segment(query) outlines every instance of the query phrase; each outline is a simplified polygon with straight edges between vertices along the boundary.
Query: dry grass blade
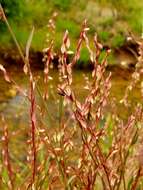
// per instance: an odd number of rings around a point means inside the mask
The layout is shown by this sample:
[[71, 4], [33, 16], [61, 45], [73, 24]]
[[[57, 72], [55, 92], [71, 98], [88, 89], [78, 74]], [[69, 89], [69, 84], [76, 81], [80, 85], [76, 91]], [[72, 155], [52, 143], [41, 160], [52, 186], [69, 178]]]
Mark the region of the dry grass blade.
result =
[[33, 27], [28, 39], [26, 46], [25, 55], [25, 64], [23, 70], [25, 74], [27, 74], [30, 68], [29, 61], [29, 52], [33, 37], [34, 33], [34, 27]]
[[3, 73], [5, 81], [10, 83], [11, 81], [9, 75], [8, 76], [7, 72], [3, 66], [3, 65], [0, 64], [0, 69]]

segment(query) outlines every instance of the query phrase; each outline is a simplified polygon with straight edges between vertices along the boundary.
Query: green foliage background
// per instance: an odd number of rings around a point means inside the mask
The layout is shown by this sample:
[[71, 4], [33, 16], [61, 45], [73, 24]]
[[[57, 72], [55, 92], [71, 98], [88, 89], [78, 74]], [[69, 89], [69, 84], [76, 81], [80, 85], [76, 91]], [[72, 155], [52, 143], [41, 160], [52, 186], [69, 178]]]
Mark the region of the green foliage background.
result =
[[[132, 31], [136, 35], [141, 35], [142, 31], [143, 13], [143, 2], [138, 0], [89, 0], [88, 2], [85, 0], [27, 0], [0, 0], [9, 21], [15, 33], [17, 38], [20, 42], [22, 46], [24, 46], [33, 25], [36, 29], [32, 47], [36, 51], [42, 49], [45, 42], [46, 34], [48, 33], [47, 24], [49, 19], [54, 11], [58, 12], [58, 17], [56, 23], [56, 32], [55, 34], [56, 46], [58, 49], [61, 42], [64, 31], [67, 29], [69, 30], [73, 45], [73, 49], [76, 41], [79, 35], [81, 23], [87, 16], [90, 29], [89, 35], [93, 36], [95, 32], [97, 32], [101, 41], [106, 44], [112, 46], [113, 48], [120, 47], [124, 42], [127, 32], [128, 31]], [[92, 12], [96, 14], [96, 7], [97, 4], [101, 11], [105, 9], [106, 7], [112, 11], [115, 16], [107, 18], [98, 16], [97, 18], [91, 15], [90, 14], [90, 9], [86, 8], [91, 4], [91, 9], [95, 8], [95, 11]], [[3, 35], [0, 41], [3, 45], [5, 47], [13, 45], [12, 41], [5, 26], [3, 22], [0, 22], [0, 32]], [[92, 8], [92, 4], [94, 5]]]

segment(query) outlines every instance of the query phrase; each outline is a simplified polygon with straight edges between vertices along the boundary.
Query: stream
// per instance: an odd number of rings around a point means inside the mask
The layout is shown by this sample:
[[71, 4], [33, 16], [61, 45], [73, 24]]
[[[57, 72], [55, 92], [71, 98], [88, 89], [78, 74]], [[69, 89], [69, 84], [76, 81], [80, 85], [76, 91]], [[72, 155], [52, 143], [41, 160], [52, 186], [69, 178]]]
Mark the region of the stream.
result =
[[[14, 85], [9, 84], [5, 82], [2, 75], [0, 75], [0, 112], [5, 115], [5, 117], [9, 120], [18, 120], [18, 122], [22, 121], [23, 124], [23, 122], [27, 122], [28, 118], [29, 111], [29, 103], [27, 99], [21, 94], [18, 92]], [[123, 69], [119, 68], [115, 68], [111, 70], [112, 74], [111, 80], [112, 84], [109, 100], [113, 99], [111, 98], [116, 98], [116, 103], [119, 104], [118, 107], [118, 112], [120, 113], [127, 114], [129, 113], [123, 113], [122, 107], [119, 103], [119, 101], [123, 98], [125, 90], [131, 79], [131, 72], [128, 70]], [[91, 71], [75, 70], [74, 69], [73, 76], [73, 88], [77, 97], [78, 97], [80, 101], [83, 101], [88, 91], [84, 89], [85, 84], [85, 80], [86, 80], [88, 76], [90, 79]], [[50, 112], [54, 113], [55, 111], [54, 105], [56, 100], [60, 97], [57, 93], [58, 78], [59, 78], [57, 70], [52, 70], [50, 74], [53, 80], [49, 80], [49, 89], [48, 89], [50, 97], [47, 103]], [[18, 69], [15, 67], [8, 70], [8, 71], [10, 75], [15, 81], [23, 90], [23, 91], [27, 92], [29, 87], [28, 84], [28, 77], [23, 74], [22, 69]], [[136, 103], [141, 101], [140, 88], [136, 87], [132, 92], [130, 96], [130, 100], [132, 105], [135, 105]], [[33, 72], [36, 78], [40, 91], [43, 91], [43, 71], [39, 70], [36, 70]], [[128, 110], [125, 111], [128, 112]], [[108, 70], [107, 73], [109, 72]]]

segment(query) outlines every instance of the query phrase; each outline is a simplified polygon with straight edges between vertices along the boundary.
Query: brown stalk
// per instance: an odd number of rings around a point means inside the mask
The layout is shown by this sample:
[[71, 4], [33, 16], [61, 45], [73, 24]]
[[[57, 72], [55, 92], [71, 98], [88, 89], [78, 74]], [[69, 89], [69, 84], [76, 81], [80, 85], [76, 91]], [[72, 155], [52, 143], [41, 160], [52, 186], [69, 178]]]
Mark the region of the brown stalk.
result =
[[35, 179], [36, 173], [36, 169], [37, 171], [36, 166], [36, 141], [35, 137], [36, 133], [35, 135], [36, 131], [36, 110], [35, 112], [36, 108], [35, 95], [35, 84], [33, 80], [33, 76], [31, 74], [30, 79], [30, 104], [31, 102], [30, 108], [30, 112], [31, 128], [31, 135], [32, 151], [32, 178], [31, 183], [33, 184]]

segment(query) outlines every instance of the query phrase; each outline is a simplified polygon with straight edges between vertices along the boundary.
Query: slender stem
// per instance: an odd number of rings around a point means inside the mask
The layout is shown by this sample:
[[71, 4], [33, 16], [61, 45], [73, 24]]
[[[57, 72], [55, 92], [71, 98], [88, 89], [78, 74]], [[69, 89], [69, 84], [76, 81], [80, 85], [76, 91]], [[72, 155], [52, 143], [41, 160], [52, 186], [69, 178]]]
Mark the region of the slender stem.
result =
[[33, 155], [32, 162], [32, 169], [33, 167], [32, 176], [32, 184], [34, 183], [36, 172], [36, 143], [35, 136], [36, 126], [36, 122], [35, 107], [35, 100], [34, 89], [34, 85], [32, 80], [31, 78], [30, 91], [31, 91], [30, 98], [31, 106], [30, 110], [31, 124], [31, 132], [32, 148]]
[[8, 127], [5, 121], [5, 119], [2, 115], [2, 120], [4, 127], [4, 137], [3, 135], [4, 143], [4, 148], [3, 146], [4, 150], [3, 148], [4, 163], [7, 169], [9, 178], [9, 183], [8, 181], [9, 185], [9, 188], [12, 190], [14, 187], [14, 183], [13, 178], [14, 174], [12, 169], [10, 156], [9, 149], [9, 138]]

